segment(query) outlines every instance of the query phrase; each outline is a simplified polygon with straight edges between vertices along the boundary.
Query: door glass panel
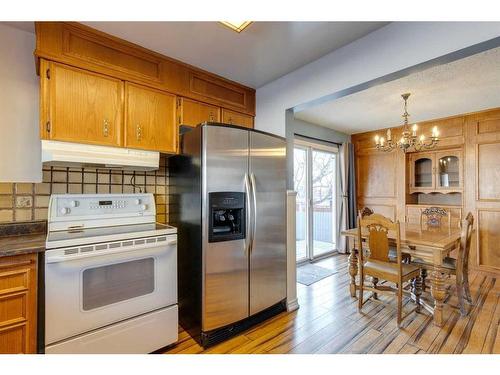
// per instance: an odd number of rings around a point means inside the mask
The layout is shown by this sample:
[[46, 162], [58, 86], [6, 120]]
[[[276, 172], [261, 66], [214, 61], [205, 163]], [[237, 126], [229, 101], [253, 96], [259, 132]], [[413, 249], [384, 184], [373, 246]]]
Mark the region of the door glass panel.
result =
[[294, 150], [294, 189], [297, 193], [296, 202], [296, 257], [297, 261], [304, 260], [307, 256], [307, 242], [308, 244], [307, 235], [308, 220], [307, 209], [307, 149], [295, 147]]
[[336, 214], [335, 195], [335, 154], [330, 152], [316, 150], [312, 149], [312, 188], [313, 226], [313, 257], [315, 257], [333, 251], [336, 245], [336, 225], [335, 220]]
[[103, 266], [84, 270], [82, 276], [83, 310], [87, 311], [104, 306], [148, 294], [154, 292], [154, 285], [155, 275], [153, 257]]
[[415, 173], [414, 177], [415, 181], [415, 187], [432, 187], [432, 160], [427, 158], [422, 158], [417, 160], [416, 160], [414, 165], [415, 167]]
[[439, 172], [439, 178], [438, 183], [440, 187], [459, 187], [459, 161], [458, 157], [454, 156], [444, 156], [439, 159], [439, 166], [438, 164]]

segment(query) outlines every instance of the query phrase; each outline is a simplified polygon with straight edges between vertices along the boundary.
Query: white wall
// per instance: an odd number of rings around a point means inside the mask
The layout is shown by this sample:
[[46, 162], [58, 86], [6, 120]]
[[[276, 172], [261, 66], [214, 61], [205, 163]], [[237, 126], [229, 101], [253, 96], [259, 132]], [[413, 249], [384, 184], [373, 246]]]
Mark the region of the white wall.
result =
[[333, 93], [450, 53], [493, 38], [500, 36], [500, 22], [473, 22], [469, 23], [459, 22], [448, 23], [444, 22], [399, 22], [390, 24], [297, 70], [286, 75], [258, 89], [256, 95], [256, 113], [255, 128], [285, 136], [285, 110], [290, 108]]
[[35, 35], [0, 23], [0, 182], [40, 182], [42, 178], [39, 131], [38, 127], [39, 99], [38, 78], [35, 72], [35, 66], [33, 52], [35, 48]]

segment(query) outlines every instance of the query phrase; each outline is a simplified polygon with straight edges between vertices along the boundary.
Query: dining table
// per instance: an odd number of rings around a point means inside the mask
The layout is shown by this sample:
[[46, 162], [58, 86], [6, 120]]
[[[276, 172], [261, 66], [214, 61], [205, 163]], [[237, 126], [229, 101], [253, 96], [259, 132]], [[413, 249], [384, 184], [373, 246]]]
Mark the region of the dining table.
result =
[[[443, 310], [444, 302], [447, 296], [446, 279], [449, 273], [443, 268], [443, 261], [459, 244], [461, 231], [459, 227], [449, 226], [430, 227], [425, 225], [409, 223], [400, 223], [400, 245], [402, 252], [410, 255], [412, 260], [419, 260], [418, 264], [430, 273], [432, 303], [422, 306], [433, 314], [433, 323], [440, 327], [444, 325], [443, 315]], [[368, 232], [365, 227], [362, 231], [362, 247], [357, 244], [358, 240], [358, 228], [354, 228], [341, 231], [341, 235], [345, 236], [347, 241], [350, 254], [348, 259], [350, 280], [350, 293], [352, 297], [356, 297], [356, 292], [359, 288], [356, 284], [356, 277], [358, 273], [358, 266], [357, 249], [363, 248], [364, 252], [367, 247]], [[396, 246], [396, 233], [392, 231], [388, 232], [389, 246]]]

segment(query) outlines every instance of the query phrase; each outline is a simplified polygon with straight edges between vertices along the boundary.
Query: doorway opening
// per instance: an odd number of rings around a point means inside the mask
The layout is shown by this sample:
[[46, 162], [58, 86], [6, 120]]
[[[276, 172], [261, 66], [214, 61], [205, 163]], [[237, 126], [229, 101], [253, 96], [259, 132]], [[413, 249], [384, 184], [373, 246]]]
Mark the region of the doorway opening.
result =
[[297, 264], [311, 262], [331, 255], [337, 251], [337, 186], [338, 148], [334, 146], [313, 143], [300, 139], [294, 139], [294, 167], [293, 171], [294, 189], [297, 193], [296, 206], [296, 240]]

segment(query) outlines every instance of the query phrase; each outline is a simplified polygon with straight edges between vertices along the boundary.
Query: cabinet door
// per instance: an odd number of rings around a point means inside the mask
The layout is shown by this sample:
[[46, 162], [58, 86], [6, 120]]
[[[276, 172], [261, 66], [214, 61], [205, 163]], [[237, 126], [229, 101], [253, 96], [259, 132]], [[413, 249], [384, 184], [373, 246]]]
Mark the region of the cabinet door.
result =
[[220, 122], [220, 109], [219, 107], [199, 102], [184, 98], [179, 98], [178, 112], [178, 120], [180, 125], [186, 125], [194, 127], [201, 123], [206, 122]]
[[461, 190], [463, 186], [462, 173], [462, 152], [459, 150], [451, 150], [447, 151], [436, 152], [435, 160], [436, 164], [436, 190], [446, 190], [448, 191]]
[[50, 124], [48, 138], [54, 140], [115, 146], [121, 146], [121, 137], [123, 102], [123, 82], [117, 79], [112, 78], [55, 63], [51, 63], [44, 79], [48, 79], [50, 89], [49, 108], [49, 118]]
[[178, 128], [175, 122], [176, 96], [174, 95], [134, 84], [126, 82], [126, 86], [125, 147], [165, 152], [166, 153], [175, 153], [177, 149], [177, 144]]
[[37, 279], [36, 272], [37, 254], [30, 254], [28, 255], [9, 256], [0, 258], [0, 354], [36, 353], [37, 297]]
[[253, 117], [251, 116], [232, 111], [223, 108], [222, 111], [222, 122], [226, 124], [238, 125], [241, 126], [249, 128], [253, 128]]
[[419, 153], [411, 156], [411, 181], [410, 192], [423, 191], [433, 190], [435, 187], [434, 158], [434, 153]]

